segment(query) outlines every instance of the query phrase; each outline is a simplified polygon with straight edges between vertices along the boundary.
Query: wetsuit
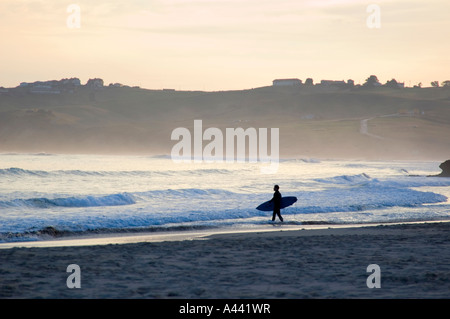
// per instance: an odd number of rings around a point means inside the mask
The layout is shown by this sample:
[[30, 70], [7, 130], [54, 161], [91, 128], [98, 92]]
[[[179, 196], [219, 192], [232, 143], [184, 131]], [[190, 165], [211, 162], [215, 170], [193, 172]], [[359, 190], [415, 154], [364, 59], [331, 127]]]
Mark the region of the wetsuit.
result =
[[278, 216], [281, 221], [283, 221], [283, 219], [280, 213], [281, 199], [282, 198], [281, 193], [277, 190], [276, 190], [272, 199], [272, 200], [274, 204], [273, 214], [272, 221], [275, 221], [276, 216]]

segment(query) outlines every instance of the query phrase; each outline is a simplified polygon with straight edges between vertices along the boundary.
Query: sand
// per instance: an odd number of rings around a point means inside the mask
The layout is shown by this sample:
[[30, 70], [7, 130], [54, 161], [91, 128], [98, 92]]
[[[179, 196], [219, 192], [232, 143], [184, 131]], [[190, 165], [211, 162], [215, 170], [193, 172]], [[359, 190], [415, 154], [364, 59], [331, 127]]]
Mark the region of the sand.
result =
[[[18, 248], [0, 249], [0, 298], [191, 298], [197, 299], [212, 298], [274, 298], [446, 298], [450, 298], [450, 222], [410, 224], [353, 228], [310, 230], [288, 230], [214, 235], [196, 239], [138, 243], [32, 248]], [[80, 268], [80, 288], [68, 289], [66, 282], [71, 273], [65, 272], [69, 264], [77, 264]], [[366, 282], [371, 273], [366, 271], [369, 264], [377, 264], [380, 268], [380, 288], [369, 289]]]

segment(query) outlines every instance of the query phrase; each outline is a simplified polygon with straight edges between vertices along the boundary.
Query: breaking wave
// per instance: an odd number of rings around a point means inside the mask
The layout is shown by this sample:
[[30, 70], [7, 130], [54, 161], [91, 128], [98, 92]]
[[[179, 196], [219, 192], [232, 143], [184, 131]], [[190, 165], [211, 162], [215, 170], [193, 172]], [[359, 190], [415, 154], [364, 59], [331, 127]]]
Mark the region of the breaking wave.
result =
[[117, 171], [95, 171], [73, 170], [57, 170], [53, 171], [31, 170], [21, 169], [23, 168], [10, 167], [12, 168], [0, 169], [0, 176], [9, 177], [7, 176], [16, 177], [20, 176], [41, 177], [70, 176], [79, 176], [86, 177], [84, 176], [102, 177], [111, 176], [115, 177], [128, 176], [151, 176], [153, 175], [166, 176], [183, 175], [181, 176], [200, 175], [198, 176], [213, 174], [227, 174], [231, 171], [227, 169], [208, 169], [186, 170], [176, 170], [172, 171], [168, 170], [162, 171], [147, 171], [143, 170]]
[[133, 196], [129, 194], [124, 193], [122, 194], [116, 194], [101, 196], [78, 196], [62, 198], [40, 198], [18, 199], [7, 201], [0, 201], [0, 207], [6, 208], [9, 207], [17, 207], [40, 208], [63, 207], [90, 207], [111, 206], [130, 205], [135, 203]]

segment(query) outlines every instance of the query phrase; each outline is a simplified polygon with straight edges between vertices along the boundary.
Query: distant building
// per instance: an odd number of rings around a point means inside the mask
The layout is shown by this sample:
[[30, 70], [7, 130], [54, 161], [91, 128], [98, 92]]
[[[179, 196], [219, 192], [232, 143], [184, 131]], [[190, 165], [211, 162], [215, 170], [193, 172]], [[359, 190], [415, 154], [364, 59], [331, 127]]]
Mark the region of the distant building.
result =
[[336, 85], [344, 85], [346, 84], [345, 81], [341, 80], [342, 81], [326, 80], [321, 80], [321, 85], [329, 85], [327, 86]]
[[277, 79], [273, 80], [273, 86], [298, 86], [302, 84], [302, 81], [296, 78], [291, 78], [293, 79]]
[[38, 85], [34, 85], [29, 89], [29, 93], [36, 94], [60, 94], [61, 92], [59, 89], [55, 88], [51, 85], [41, 84], [36, 84]]
[[91, 89], [96, 89], [103, 88], [104, 84], [104, 81], [102, 79], [98, 78], [93, 78], [95, 79], [89, 79], [87, 83], [86, 82], [86, 87], [93, 88]]
[[30, 82], [21, 82], [19, 86], [20, 88], [24, 88], [28, 93], [35, 94], [60, 94], [64, 92], [73, 93], [75, 89], [81, 85], [80, 79], [76, 78], [72, 78], [68, 79], [67, 78], [59, 80], [40, 81]]
[[63, 79], [59, 81], [62, 85], [67, 86], [81, 86], [81, 82], [80, 79], [76, 78], [71, 78], [69, 79]]

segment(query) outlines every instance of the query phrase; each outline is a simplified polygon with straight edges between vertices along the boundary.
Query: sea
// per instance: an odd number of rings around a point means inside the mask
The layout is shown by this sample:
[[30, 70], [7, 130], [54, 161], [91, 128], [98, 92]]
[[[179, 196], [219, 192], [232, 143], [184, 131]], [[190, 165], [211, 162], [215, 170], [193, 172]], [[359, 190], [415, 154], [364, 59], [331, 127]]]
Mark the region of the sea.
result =
[[349, 225], [450, 220], [450, 178], [428, 177], [442, 172], [439, 168], [440, 161], [393, 161], [331, 160], [308, 158], [281, 159], [276, 174], [262, 174], [261, 169], [262, 163], [176, 163], [168, 156], [69, 155], [40, 153], [36, 154], [0, 153], [0, 242], [34, 241], [73, 236], [99, 234], [176, 232], [190, 230], [216, 229], [249, 230], [272, 225], [272, 213], [255, 210], [258, 205], [272, 198], [274, 185], [279, 184], [282, 196], [296, 196], [299, 201], [281, 211], [284, 220], [283, 225]]

